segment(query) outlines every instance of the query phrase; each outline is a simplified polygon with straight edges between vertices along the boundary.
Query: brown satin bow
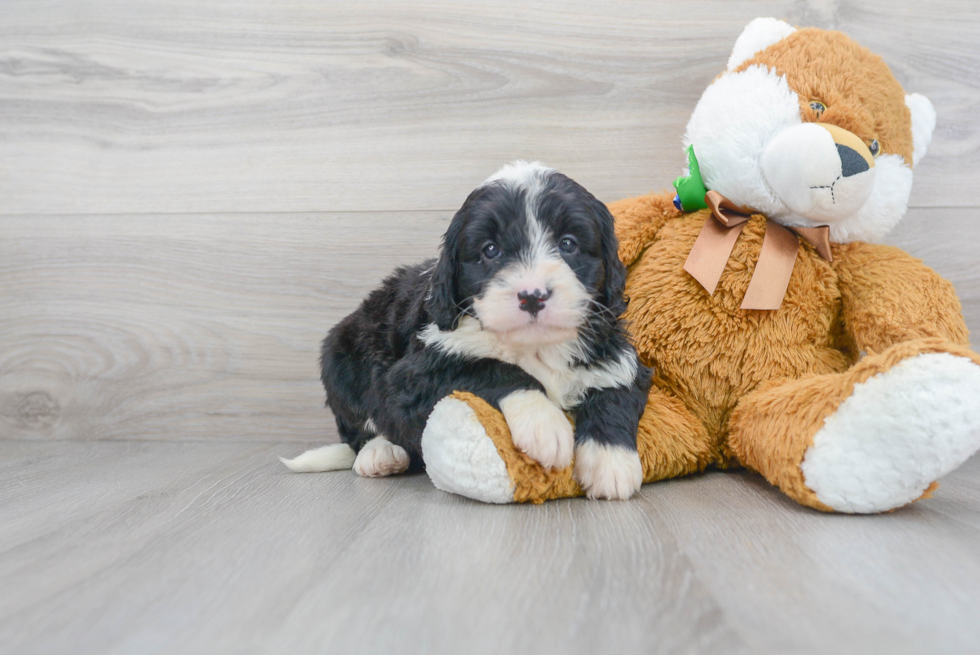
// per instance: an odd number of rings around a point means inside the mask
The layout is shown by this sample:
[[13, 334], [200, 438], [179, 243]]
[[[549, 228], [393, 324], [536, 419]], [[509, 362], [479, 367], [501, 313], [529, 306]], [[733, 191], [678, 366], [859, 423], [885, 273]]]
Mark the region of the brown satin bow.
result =
[[[763, 310], [775, 310], [780, 307], [794, 267], [800, 238], [811, 244], [823, 259], [832, 261], [828, 226], [810, 228], [802, 227], [785, 227], [773, 221], [767, 221], [763, 242], [757, 263], [740, 309]], [[683, 267], [712, 295], [724, 270], [739, 234], [754, 212], [750, 209], [736, 205], [716, 191], [707, 191], [705, 201], [713, 215], [705, 223]]]

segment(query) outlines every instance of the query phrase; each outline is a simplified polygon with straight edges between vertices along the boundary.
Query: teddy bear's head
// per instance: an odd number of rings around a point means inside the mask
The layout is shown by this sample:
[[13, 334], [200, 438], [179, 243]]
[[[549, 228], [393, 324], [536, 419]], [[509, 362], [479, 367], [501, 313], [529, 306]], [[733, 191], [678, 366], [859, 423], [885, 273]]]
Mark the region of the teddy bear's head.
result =
[[935, 125], [935, 112], [929, 100], [920, 94], [906, 95], [884, 61], [842, 33], [811, 28], [797, 29], [777, 19], [759, 18], [750, 23], [736, 41], [727, 68], [704, 92], [687, 126], [684, 146], [692, 146], [704, 188], [717, 191], [734, 203], [762, 213], [783, 225], [811, 227], [829, 224], [831, 241], [876, 240], [890, 230], [904, 214], [912, 183], [912, 167], [924, 156]]

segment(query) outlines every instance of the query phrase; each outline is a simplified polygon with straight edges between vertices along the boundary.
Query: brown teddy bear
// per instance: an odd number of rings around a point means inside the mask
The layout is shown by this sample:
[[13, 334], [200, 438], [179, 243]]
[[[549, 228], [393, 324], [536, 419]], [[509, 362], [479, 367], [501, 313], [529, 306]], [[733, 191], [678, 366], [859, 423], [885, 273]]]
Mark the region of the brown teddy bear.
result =
[[[797, 28], [767, 17], [751, 22], [736, 42], [727, 68], [703, 94], [687, 126], [688, 171], [671, 192], [613, 202], [622, 261], [628, 266], [626, 318], [641, 359], [655, 370], [654, 383], [639, 428], [638, 443], [645, 483], [735, 464], [752, 468], [799, 503], [825, 511], [864, 513], [886, 511], [928, 496], [938, 478], [960, 465], [980, 447], [980, 358], [968, 348], [968, 335], [952, 285], [899, 249], [868, 243], [885, 235], [905, 213], [914, 167], [926, 152], [935, 123], [934, 109], [923, 95], [906, 95], [882, 60], [840, 32]], [[572, 469], [548, 471], [514, 448], [502, 416], [479, 398], [459, 392], [441, 401], [429, 418], [422, 442], [427, 471], [437, 487], [487, 502], [535, 502], [582, 494]]]

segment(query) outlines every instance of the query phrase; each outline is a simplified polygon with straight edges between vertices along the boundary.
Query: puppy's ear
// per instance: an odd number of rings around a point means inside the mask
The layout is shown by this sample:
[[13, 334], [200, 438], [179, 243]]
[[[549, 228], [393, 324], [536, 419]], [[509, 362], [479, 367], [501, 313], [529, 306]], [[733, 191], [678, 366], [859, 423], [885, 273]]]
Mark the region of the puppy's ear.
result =
[[458, 269], [458, 243], [466, 215], [468, 201], [456, 214], [443, 238], [440, 255], [432, 274], [430, 290], [426, 300], [425, 309], [440, 330], [445, 331], [455, 329], [458, 319], [456, 278]]
[[597, 222], [602, 241], [601, 248], [601, 255], [604, 272], [604, 280], [602, 286], [599, 290], [599, 301], [611, 310], [612, 314], [618, 317], [626, 310], [627, 304], [624, 295], [625, 291], [626, 269], [618, 256], [618, 242], [615, 234], [614, 219], [605, 204], [592, 197], [590, 204], [590, 209]]

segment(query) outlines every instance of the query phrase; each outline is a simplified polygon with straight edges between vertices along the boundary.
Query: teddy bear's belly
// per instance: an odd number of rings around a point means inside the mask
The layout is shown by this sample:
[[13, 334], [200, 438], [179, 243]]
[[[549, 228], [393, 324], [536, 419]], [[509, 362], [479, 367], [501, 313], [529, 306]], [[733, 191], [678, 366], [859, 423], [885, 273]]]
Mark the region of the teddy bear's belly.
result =
[[836, 276], [828, 263], [808, 248], [801, 247], [787, 292], [779, 311], [743, 310], [739, 308], [755, 266], [764, 231], [761, 221], [753, 219], [742, 232], [715, 293], [711, 296], [682, 268], [701, 226], [690, 221], [664, 227], [659, 240], [653, 243], [629, 271], [626, 290], [631, 302], [625, 315], [641, 358], [655, 369], [654, 384], [678, 396], [715, 436], [722, 439], [729, 414], [740, 398], [766, 381], [844, 371], [852, 360], [833, 344], [839, 332], [840, 298]]

